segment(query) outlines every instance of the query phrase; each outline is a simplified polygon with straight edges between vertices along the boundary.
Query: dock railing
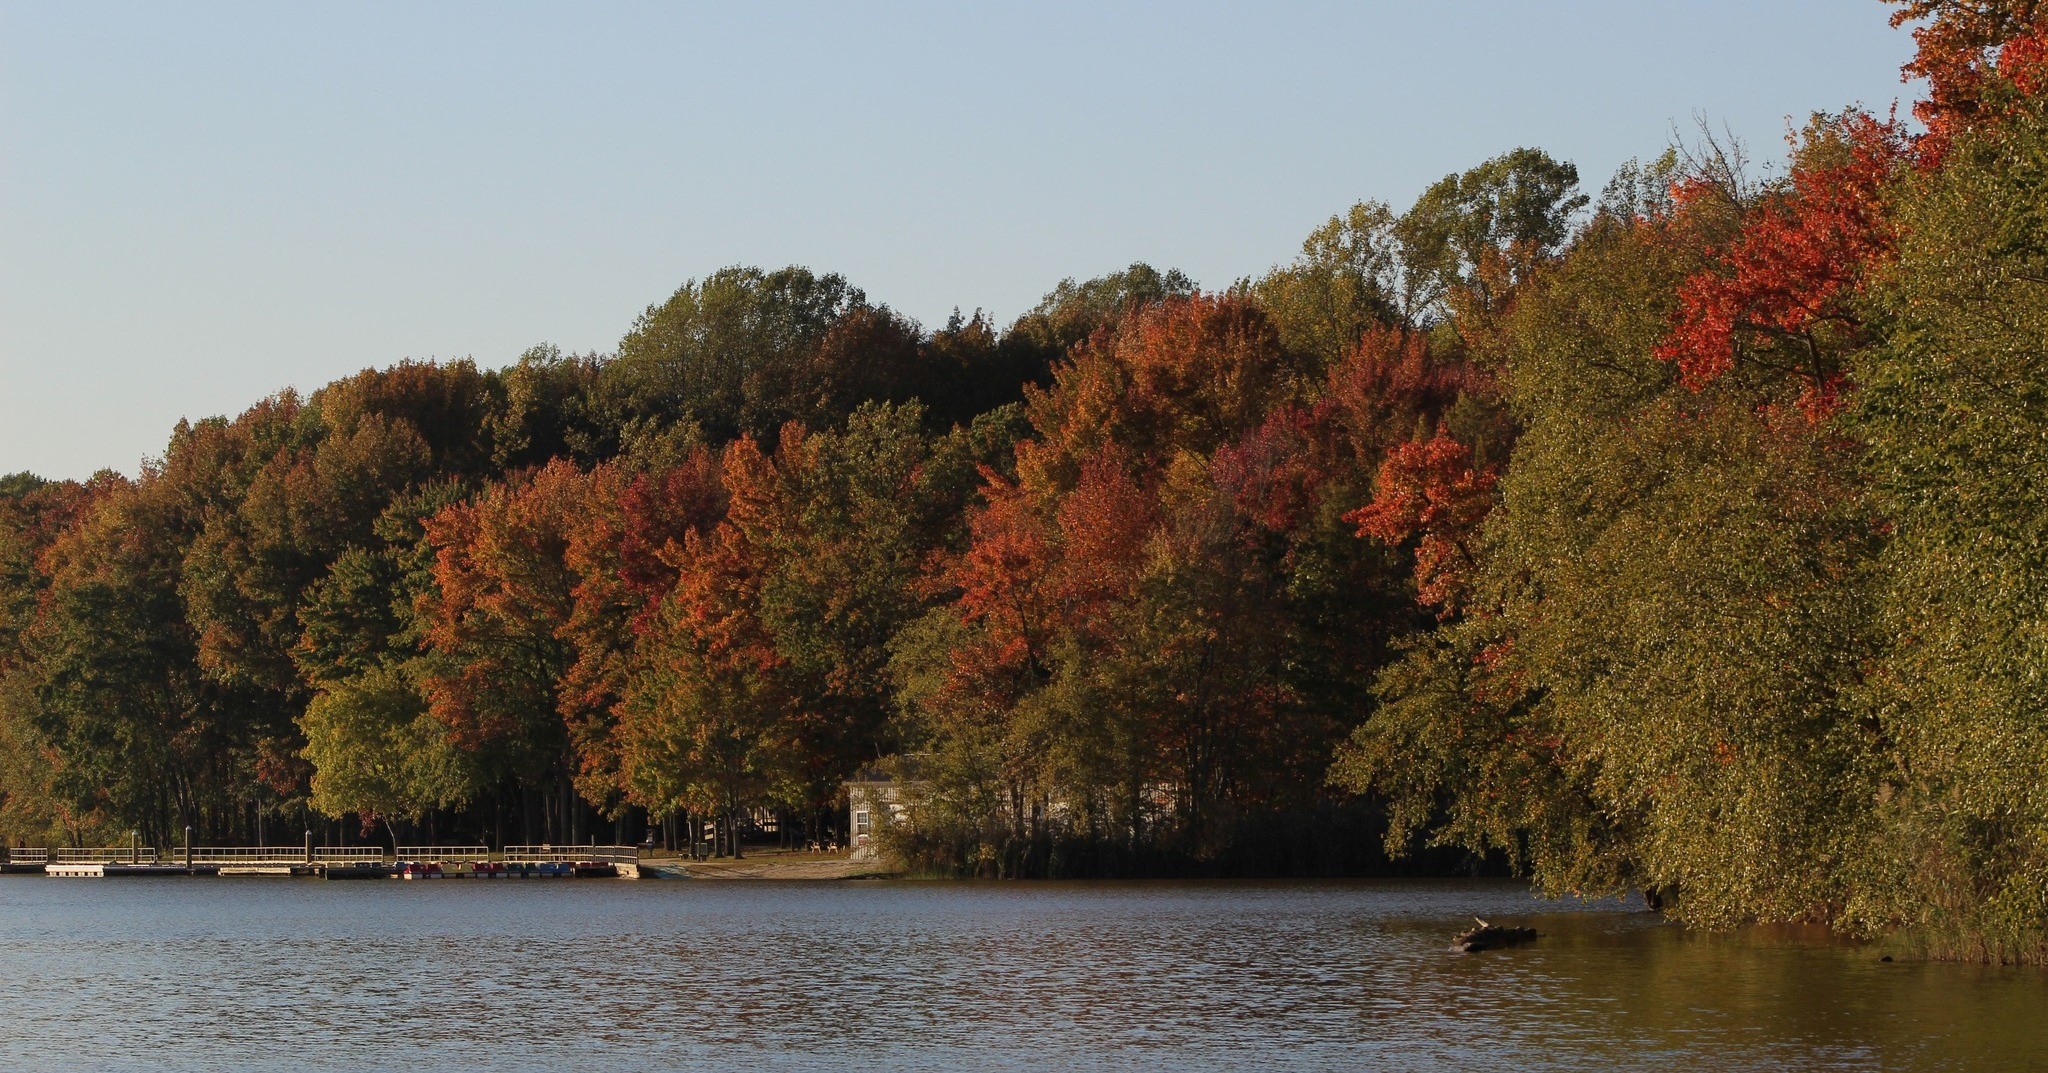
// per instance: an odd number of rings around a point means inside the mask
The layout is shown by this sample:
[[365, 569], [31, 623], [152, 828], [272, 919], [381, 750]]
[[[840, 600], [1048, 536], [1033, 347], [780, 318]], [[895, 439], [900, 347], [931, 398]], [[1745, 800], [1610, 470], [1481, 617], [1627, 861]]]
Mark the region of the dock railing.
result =
[[611, 846], [540, 845], [536, 846], [506, 846], [502, 859], [509, 863], [569, 862], [613, 862], [638, 860], [638, 848], [633, 846]]
[[156, 850], [152, 847], [118, 846], [120, 847], [70, 848], [59, 848], [45, 861], [56, 864], [89, 864], [126, 863], [132, 860], [141, 863], [157, 863]]
[[483, 862], [491, 860], [492, 854], [487, 846], [397, 846], [395, 853], [395, 860], [448, 863]]
[[359, 862], [380, 863], [386, 860], [386, 852], [380, 847], [329, 847], [314, 849], [314, 859], [316, 863], [354, 863]]
[[191, 860], [195, 864], [234, 866], [278, 866], [302, 864], [306, 858], [303, 846], [257, 846], [253, 847], [192, 847]]
[[22, 847], [0, 851], [6, 862], [12, 864], [47, 864], [49, 859], [49, 850], [45, 848], [35, 848]]

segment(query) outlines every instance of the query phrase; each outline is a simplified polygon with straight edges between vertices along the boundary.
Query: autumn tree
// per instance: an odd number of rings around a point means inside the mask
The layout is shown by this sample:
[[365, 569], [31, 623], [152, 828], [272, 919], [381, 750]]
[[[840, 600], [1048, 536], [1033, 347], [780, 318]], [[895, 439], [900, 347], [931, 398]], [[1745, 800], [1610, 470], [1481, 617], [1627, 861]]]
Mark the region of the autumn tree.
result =
[[[1807, 131], [1787, 183], [1744, 208], [1738, 233], [1713, 251], [1711, 264], [1682, 283], [1672, 333], [1656, 348], [1658, 356], [1676, 364], [1687, 387], [1700, 388], [1740, 364], [1753, 365], [1763, 377], [1789, 379], [1802, 384], [1801, 407], [1816, 415], [1832, 410], [1843, 387], [1842, 366], [1846, 356], [1871, 342], [1866, 307], [1856, 301], [1868, 278], [1883, 266], [1894, 240], [1886, 202], [1887, 190], [1910, 158], [1903, 130], [1858, 112], [1835, 117], [1817, 116]], [[1726, 191], [1697, 178], [1679, 184], [1679, 198], [1686, 202], [1727, 197]]]
[[68, 836], [66, 803], [57, 795], [55, 766], [62, 760], [39, 731], [31, 651], [27, 644], [50, 584], [45, 561], [45, 552], [90, 509], [94, 500], [126, 483], [111, 474], [103, 474], [88, 484], [46, 481], [24, 472], [0, 478], [0, 836], [15, 844], [44, 842], [53, 835]]
[[682, 549], [690, 537], [707, 531], [724, 517], [728, 500], [715, 453], [698, 444], [672, 466], [634, 470], [621, 463], [602, 466], [588, 474], [581, 493], [581, 512], [568, 528], [563, 564], [573, 578], [571, 615], [557, 633], [570, 644], [575, 658], [560, 681], [555, 700], [576, 760], [574, 784], [582, 798], [609, 815], [617, 815], [632, 797], [622, 774], [624, 746], [617, 732], [618, 709], [626, 694], [641, 641], [658, 629], [661, 605], [677, 582]]
[[[729, 831], [742, 810], [787, 794], [798, 758], [790, 717], [794, 699], [785, 662], [757, 611], [768, 556], [756, 520], [776, 516], [783, 478], [775, 461], [747, 437], [725, 448], [720, 477], [729, 500], [728, 517], [706, 530], [688, 533], [668, 553], [677, 577], [640, 639], [617, 709], [621, 780], [631, 798], [658, 815], [688, 810], [719, 816]], [[790, 428], [782, 438], [785, 455], [801, 450], [802, 432]]]
[[1930, 136], [1924, 151], [1938, 158], [1956, 134], [1997, 116], [2005, 107], [2041, 90], [2042, 61], [2048, 58], [2048, 10], [2037, 0], [1887, 0], [1899, 9], [1890, 17], [1893, 27], [1914, 23], [1915, 56], [1903, 67], [1907, 76], [1927, 79], [1929, 95], [1914, 104], [1914, 114], [1927, 126]]
[[581, 812], [570, 781], [575, 766], [559, 710], [558, 689], [575, 656], [563, 632], [573, 613], [575, 579], [565, 562], [570, 533], [582, 512], [584, 475], [568, 462], [556, 462], [519, 481], [488, 486], [472, 500], [451, 505], [425, 521], [425, 537], [434, 550], [433, 586], [421, 595], [418, 610], [424, 621], [422, 640], [429, 656], [419, 681], [432, 715], [444, 725], [456, 747], [471, 754], [492, 784], [510, 784], [542, 797], [548, 841], [571, 841], [579, 832]]
[[[1727, 202], [1682, 196], [1645, 214], [1611, 210], [1595, 218], [1559, 263], [1538, 265], [1518, 288], [1505, 321], [1503, 384], [1519, 435], [1491, 512], [1475, 520], [1489, 478], [1451, 437], [1436, 436], [1390, 458], [1373, 504], [1356, 516], [1369, 536], [1415, 536], [1438, 524], [1439, 549], [1418, 559], [1422, 595], [1463, 613], [1422, 638], [1379, 680], [1380, 707], [1338, 761], [1339, 780], [1388, 796], [1396, 843], [1420, 835], [1520, 862], [1551, 890], [1649, 890], [1653, 901], [1694, 922], [1831, 918], [1850, 894], [1846, 870], [1815, 863], [1847, 860], [1865, 832], [1861, 779], [1873, 755], [1855, 706], [1868, 601], [1864, 578], [1876, 535], [1859, 502], [1855, 449], [1791, 404], [1813, 396], [1803, 368], [1737, 360], [1732, 336], [1715, 339], [1722, 376], [1698, 377], [1664, 362], [1677, 350], [1704, 358], [1705, 296], [1732, 278], [1754, 278], [1761, 233], [1802, 216], [1801, 206], [1854, 201], [1853, 169], [1807, 174], [1748, 207], [1728, 240]], [[1431, 583], [1432, 560], [1466, 565], [1455, 586]], [[1825, 127], [1808, 157], [1818, 168], [1842, 143]]]
[[1376, 628], [1359, 630], [1360, 643], [1329, 644], [1319, 632], [1396, 605], [1363, 598], [1345, 584], [1399, 581], [1376, 552], [1358, 547], [1342, 517], [1364, 494], [1353, 429], [1380, 433], [1370, 416], [1336, 400], [1338, 382], [1360, 389], [1369, 373], [1318, 379], [1314, 358], [1289, 351], [1257, 307], [1242, 295], [1170, 298], [1137, 309], [1078, 348], [1028, 404], [1033, 436], [1018, 446], [1016, 476], [988, 471], [965, 549], [943, 560], [933, 580], [958, 596], [900, 633], [893, 666], [903, 698], [905, 727], [932, 789], [909, 850], [939, 866], [1010, 875], [1055, 870], [1112, 845], [1125, 860], [1162, 850], [1204, 860], [1229, 851], [1240, 815], [1312, 802], [1332, 736], [1349, 721]]
[[26, 640], [30, 664], [23, 672], [32, 691], [35, 729], [53, 759], [56, 792], [73, 831], [133, 830], [160, 842], [187, 824], [202, 836], [242, 829], [241, 815], [264, 770], [282, 758], [273, 751], [279, 727], [254, 699], [204, 672], [199, 663], [200, 637], [189, 621], [179, 589], [184, 562], [207, 517], [231, 505], [278, 445], [295, 439], [297, 400], [282, 395], [254, 408], [232, 423], [221, 419], [179, 426], [163, 459], [131, 482], [112, 482], [42, 554], [48, 585]]
[[1006, 334], [1028, 341], [1055, 360], [1103, 327], [1112, 327], [1128, 313], [1166, 299], [1188, 297], [1196, 292], [1195, 282], [1175, 268], [1163, 272], [1139, 261], [1125, 269], [1083, 281], [1065, 278], [1031, 310], [1018, 317]]

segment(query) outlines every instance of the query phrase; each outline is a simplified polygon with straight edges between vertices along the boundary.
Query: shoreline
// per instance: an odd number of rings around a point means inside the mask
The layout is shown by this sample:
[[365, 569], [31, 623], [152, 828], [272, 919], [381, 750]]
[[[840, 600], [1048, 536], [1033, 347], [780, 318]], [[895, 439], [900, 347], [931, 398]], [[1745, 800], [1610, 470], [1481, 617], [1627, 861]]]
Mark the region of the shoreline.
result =
[[649, 878], [742, 881], [808, 881], [900, 878], [905, 874], [878, 861], [855, 860], [844, 856], [805, 855], [799, 856], [773, 852], [759, 857], [728, 858], [694, 861], [687, 858], [651, 858], [640, 861], [641, 872]]

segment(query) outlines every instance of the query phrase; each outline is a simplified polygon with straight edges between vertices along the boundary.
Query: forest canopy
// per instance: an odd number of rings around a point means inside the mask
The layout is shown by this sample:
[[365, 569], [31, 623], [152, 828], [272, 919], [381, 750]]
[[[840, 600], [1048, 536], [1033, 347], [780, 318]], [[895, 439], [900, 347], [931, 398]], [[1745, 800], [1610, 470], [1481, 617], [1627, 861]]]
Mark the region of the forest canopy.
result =
[[2048, 215], [2048, 8], [2029, 0], [1903, 0], [1893, 18], [1915, 36], [1913, 120], [1851, 107], [1804, 122], [1777, 177], [1748, 175], [1734, 146], [1709, 138], [1650, 152], [1590, 196], [1573, 164], [1521, 147], [1434, 182], [1406, 209], [1364, 199], [1312, 231], [1294, 259], [1214, 292], [1148, 264], [1058, 286], [1007, 326], [979, 313], [921, 326], [829, 272], [725, 267], [648, 307], [609, 354], [535, 347], [504, 368], [405, 361], [178, 427], [136, 477], [0, 478], [0, 833], [13, 845], [194, 837], [224, 844], [317, 821], [360, 837], [422, 831], [492, 841], [571, 842], [696, 816], [832, 829], [846, 779], [882, 771], [913, 788], [916, 818], [887, 837], [917, 868], [979, 875], [1346, 872], [1417, 854], [1531, 875], [1549, 893], [1634, 894], [1694, 925], [1811, 921], [1862, 934], [1906, 928], [1950, 956], [2048, 961]]

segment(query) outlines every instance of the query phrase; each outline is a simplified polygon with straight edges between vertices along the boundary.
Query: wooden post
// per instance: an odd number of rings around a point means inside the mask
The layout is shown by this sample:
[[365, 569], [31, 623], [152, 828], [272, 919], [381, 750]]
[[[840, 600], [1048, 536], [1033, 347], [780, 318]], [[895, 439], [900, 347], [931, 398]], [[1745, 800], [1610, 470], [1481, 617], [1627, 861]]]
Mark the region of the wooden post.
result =
[[193, 864], [192, 837], [192, 829], [191, 825], [185, 825], [184, 832], [183, 859], [185, 868], [189, 871]]
[[131, 845], [130, 864], [139, 864], [139, 831], [135, 830], [131, 830]]
[[305, 833], [304, 842], [304, 863], [309, 866], [313, 864], [314, 857], [313, 844], [313, 832], [308, 828]]

